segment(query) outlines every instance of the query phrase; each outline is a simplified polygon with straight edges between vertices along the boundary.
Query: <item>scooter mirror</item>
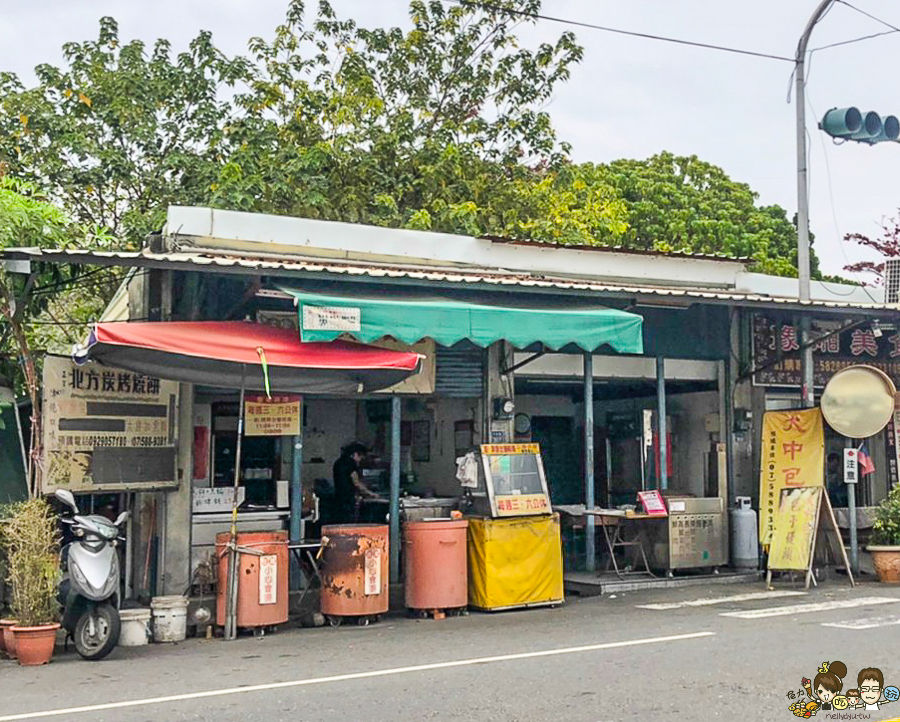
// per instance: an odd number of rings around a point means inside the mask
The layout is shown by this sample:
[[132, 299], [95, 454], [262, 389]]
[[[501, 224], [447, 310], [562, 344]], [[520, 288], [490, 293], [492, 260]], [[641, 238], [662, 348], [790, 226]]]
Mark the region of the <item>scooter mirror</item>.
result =
[[55, 498], [61, 501], [69, 507], [74, 513], [78, 514], [78, 508], [76, 504], [74, 496], [71, 491], [64, 489], [57, 489], [54, 493]]
[[117, 518], [114, 523], [117, 527], [128, 519], [130, 515], [130, 512], [126, 510], [119, 514]]

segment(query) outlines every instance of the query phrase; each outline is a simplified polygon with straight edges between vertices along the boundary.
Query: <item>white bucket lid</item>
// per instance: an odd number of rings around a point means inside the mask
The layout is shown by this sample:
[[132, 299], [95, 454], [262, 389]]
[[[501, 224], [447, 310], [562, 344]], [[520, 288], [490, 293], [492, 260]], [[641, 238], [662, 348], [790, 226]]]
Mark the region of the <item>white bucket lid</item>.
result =
[[151, 598], [151, 608], [155, 609], [162, 608], [170, 608], [187, 607], [188, 603], [188, 599], [186, 597], [179, 595], [175, 595], [171, 596], [162, 596]]
[[119, 612], [120, 619], [123, 621], [144, 621], [149, 620], [152, 611], [148, 608], [129, 608], [127, 609], [121, 609]]

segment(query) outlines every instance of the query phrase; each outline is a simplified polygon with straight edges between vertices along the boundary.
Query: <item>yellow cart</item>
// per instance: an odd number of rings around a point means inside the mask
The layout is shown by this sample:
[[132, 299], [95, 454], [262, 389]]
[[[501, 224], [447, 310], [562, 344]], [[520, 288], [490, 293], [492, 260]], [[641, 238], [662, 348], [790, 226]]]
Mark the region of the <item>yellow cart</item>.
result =
[[562, 557], [559, 514], [502, 518], [469, 518], [468, 533], [468, 598], [470, 606], [480, 609], [493, 611], [532, 606], [554, 606], [564, 602]]

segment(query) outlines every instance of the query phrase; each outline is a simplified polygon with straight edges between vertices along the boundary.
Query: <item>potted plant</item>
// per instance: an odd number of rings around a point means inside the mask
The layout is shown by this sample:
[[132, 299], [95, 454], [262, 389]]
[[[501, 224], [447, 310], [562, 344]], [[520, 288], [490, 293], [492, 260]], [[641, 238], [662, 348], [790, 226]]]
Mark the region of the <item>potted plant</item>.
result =
[[55, 518], [48, 504], [43, 499], [32, 499], [22, 503], [6, 526], [4, 536], [8, 559], [8, 579], [12, 594], [12, 615], [18, 622], [12, 629], [15, 642], [15, 653], [21, 665], [39, 665], [49, 662], [54, 649], [59, 613], [57, 590], [59, 575], [58, 559], [59, 539]]
[[900, 583], [900, 485], [892, 490], [876, 511], [876, 519], [873, 525], [871, 539], [867, 549], [870, 553], [880, 581], [886, 583]]
[[[9, 521], [13, 515], [17, 505], [9, 503], [0, 505], [0, 582], [5, 582], [7, 575], [7, 556], [4, 533]], [[14, 639], [11, 629], [17, 622], [13, 619], [0, 616], [0, 653], [4, 653], [12, 659], [16, 658]], [[0, 588], [4, 589], [0, 596], [0, 607], [5, 607], [7, 600], [6, 590], [4, 584], [0, 583]], [[3, 610], [8, 612], [8, 608]]]

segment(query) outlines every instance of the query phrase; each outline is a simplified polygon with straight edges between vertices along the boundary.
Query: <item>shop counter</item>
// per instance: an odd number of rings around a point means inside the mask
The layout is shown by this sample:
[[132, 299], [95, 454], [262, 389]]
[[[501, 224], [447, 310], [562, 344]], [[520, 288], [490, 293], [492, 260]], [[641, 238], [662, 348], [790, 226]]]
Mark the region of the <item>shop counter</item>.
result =
[[695, 569], [716, 567], [728, 563], [728, 555], [726, 517], [723, 500], [717, 497], [702, 498], [667, 496], [668, 516], [644, 528], [648, 540], [645, 544], [652, 568], [669, 572], [676, 569]]

